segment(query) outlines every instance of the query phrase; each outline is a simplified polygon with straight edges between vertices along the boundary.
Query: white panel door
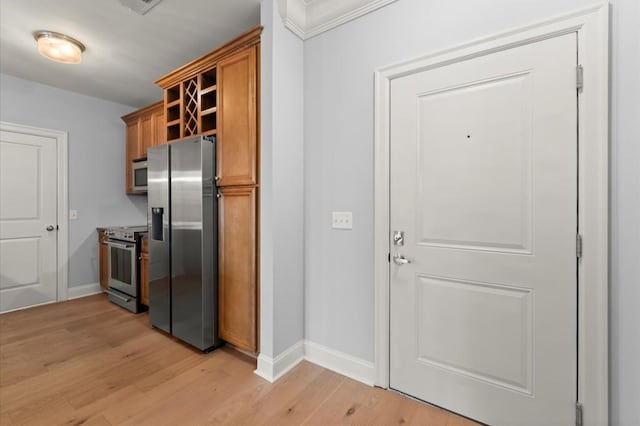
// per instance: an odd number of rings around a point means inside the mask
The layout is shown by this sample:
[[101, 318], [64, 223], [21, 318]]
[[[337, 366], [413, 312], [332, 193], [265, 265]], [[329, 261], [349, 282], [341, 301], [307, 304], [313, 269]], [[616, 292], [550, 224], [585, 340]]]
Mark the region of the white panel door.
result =
[[[577, 282], [576, 278], [577, 184], [576, 34], [570, 34], [402, 77], [391, 82], [391, 230], [404, 232], [404, 245], [396, 245], [391, 236], [390, 325], [390, 386], [399, 391], [491, 425], [570, 425], [575, 421], [577, 350]], [[402, 263], [401, 254], [411, 263]]]
[[56, 139], [1, 130], [0, 135], [0, 312], [56, 301], [57, 297], [57, 153]]

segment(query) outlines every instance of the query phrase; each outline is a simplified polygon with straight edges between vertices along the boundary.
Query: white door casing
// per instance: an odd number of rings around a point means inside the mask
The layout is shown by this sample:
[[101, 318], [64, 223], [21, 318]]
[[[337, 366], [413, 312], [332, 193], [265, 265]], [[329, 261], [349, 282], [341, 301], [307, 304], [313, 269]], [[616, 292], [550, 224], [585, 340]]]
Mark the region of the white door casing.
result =
[[491, 425], [572, 423], [575, 414], [577, 349], [576, 342], [577, 289], [576, 284], [577, 176], [576, 33], [572, 33], [396, 79], [391, 84], [391, 229], [404, 231], [404, 245], [392, 245], [391, 258], [404, 254], [411, 264], [391, 264], [390, 351], [390, 387]]
[[577, 398], [584, 411], [583, 421], [585, 425], [605, 425], [608, 421], [607, 299], [607, 267], [608, 239], [607, 234], [608, 166], [608, 3], [599, 3], [587, 8], [477, 40], [455, 47], [383, 68], [376, 72], [375, 185], [375, 257], [376, 309], [375, 358], [376, 384], [387, 388], [389, 384], [389, 292], [390, 266], [386, 259], [391, 250], [389, 219], [390, 139], [391, 85], [394, 80], [415, 73], [444, 66], [501, 51], [572, 33], [577, 33], [578, 60], [585, 70], [582, 90], [578, 90], [579, 128], [578, 179], [579, 185], [578, 226], [584, 242], [582, 257], [578, 263], [578, 279], [580, 287], [578, 302], [578, 369]]
[[2, 122], [0, 129], [0, 313], [66, 299], [67, 256], [66, 195], [66, 133], [12, 124]]

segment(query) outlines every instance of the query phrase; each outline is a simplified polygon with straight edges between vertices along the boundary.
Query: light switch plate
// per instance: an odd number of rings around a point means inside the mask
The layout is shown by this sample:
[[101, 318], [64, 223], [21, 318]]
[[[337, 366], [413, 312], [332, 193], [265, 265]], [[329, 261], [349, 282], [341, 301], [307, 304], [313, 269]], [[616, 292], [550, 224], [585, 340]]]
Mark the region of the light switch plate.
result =
[[352, 229], [353, 225], [352, 212], [332, 212], [332, 225], [333, 229]]
[[69, 220], [77, 220], [78, 218], [78, 211], [76, 210], [70, 210], [69, 213]]

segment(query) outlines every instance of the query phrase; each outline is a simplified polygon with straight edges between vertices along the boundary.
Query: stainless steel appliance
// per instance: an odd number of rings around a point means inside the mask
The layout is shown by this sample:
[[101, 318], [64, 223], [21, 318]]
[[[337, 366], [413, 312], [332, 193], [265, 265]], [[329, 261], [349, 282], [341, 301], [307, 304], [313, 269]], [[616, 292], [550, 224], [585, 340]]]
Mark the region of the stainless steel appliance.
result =
[[216, 190], [214, 177], [215, 165], [214, 138], [196, 137], [148, 149], [148, 183], [149, 276], [150, 320], [152, 325], [204, 351], [220, 346], [223, 342], [218, 338], [217, 280], [217, 225]]
[[133, 193], [146, 193], [148, 186], [148, 163], [147, 159], [140, 159], [132, 162], [132, 171]]
[[141, 312], [141, 307], [138, 296], [139, 292], [139, 274], [138, 261], [140, 256], [142, 235], [147, 232], [147, 226], [134, 226], [132, 227], [113, 227], [106, 230], [108, 250], [108, 290], [109, 300], [133, 312]]

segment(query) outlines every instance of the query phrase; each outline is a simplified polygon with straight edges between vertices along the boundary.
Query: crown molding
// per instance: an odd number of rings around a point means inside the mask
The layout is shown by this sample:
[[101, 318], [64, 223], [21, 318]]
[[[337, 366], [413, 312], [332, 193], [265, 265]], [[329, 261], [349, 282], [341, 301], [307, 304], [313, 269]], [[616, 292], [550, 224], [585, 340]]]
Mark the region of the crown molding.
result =
[[278, 0], [277, 5], [284, 24], [291, 31], [303, 40], [308, 39], [389, 4], [397, 0]]

